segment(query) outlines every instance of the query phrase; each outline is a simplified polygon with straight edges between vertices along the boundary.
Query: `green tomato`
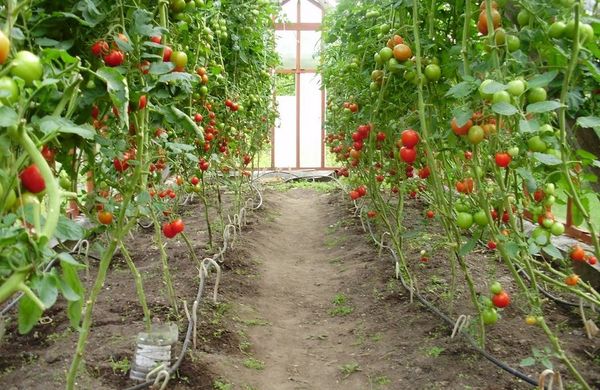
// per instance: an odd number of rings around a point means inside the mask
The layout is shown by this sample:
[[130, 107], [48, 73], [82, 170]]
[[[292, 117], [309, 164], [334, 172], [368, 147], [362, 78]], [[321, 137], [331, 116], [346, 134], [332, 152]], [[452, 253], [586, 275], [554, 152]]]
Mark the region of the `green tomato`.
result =
[[468, 133], [467, 137], [470, 143], [475, 145], [481, 143], [485, 137], [485, 133], [482, 127], [477, 125], [473, 125], [468, 131]]
[[525, 90], [525, 84], [523, 80], [517, 79], [515, 80], [509, 81], [507, 90], [510, 95], [515, 96], [519, 96], [523, 94]]
[[470, 228], [473, 224], [473, 217], [470, 213], [464, 212], [459, 212], [457, 215], [456, 223], [458, 227], [465, 230]]
[[544, 206], [549, 207], [550, 207], [555, 204], [556, 199], [554, 195], [547, 195], [545, 200], [544, 202]]
[[546, 101], [547, 97], [547, 93], [545, 89], [540, 87], [536, 87], [538, 88], [533, 88], [529, 90], [527, 97], [527, 100], [529, 104]]
[[490, 285], [490, 292], [493, 294], [500, 294], [503, 290], [502, 286], [501, 285], [497, 280]]
[[561, 236], [565, 231], [565, 227], [562, 223], [558, 222], [554, 222], [550, 228], [551, 234], [555, 236]]
[[503, 46], [506, 42], [506, 32], [503, 28], [499, 27], [501, 28], [496, 29], [494, 37], [496, 45], [499, 46]]
[[555, 193], [555, 187], [554, 183], [546, 183], [544, 187], [544, 193], [548, 195], [554, 195]]
[[59, 177], [59, 183], [60, 187], [67, 191], [70, 191], [72, 187], [72, 182], [66, 173], [64, 174], [61, 173]]
[[380, 53], [375, 53], [374, 55], [374, 59], [377, 65], [383, 65], [384, 61]]
[[484, 295], [481, 295], [479, 299], [480, 299], [481, 305], [485, 308], [493, 308], [493, 303], [489, 297]]
[[519, 148], [517, 146], [513, 146], [507, 150], [507, 153], [513, 158], [517, 157], [519, 153]]
[[589, 24], [583, 23], [584, 24], [580, 24], [580, 38], [582, 42], [585, 42], [592, 41], [594, 37], [594, 31], [593, 27]]
[[[191, 12], [195, 11], [196, 7], [196, 4], [193, 0], [186, 3], [185, 7], [185, 11], [187, 12]], [[255, 11], [257, 10], [252, 10]], [[255, 16], [257, 16], [256, 14]]]
[[485, 86], [493, 82], [493, 80], [489, 79], [485, 79], [480, 85], [478, 90], [480, 95], [484, 100], [488, 100], [492, 99], [493, 95], [494, 94], [489, 94], [485, 93], [483, 89], [484, 89]]
[[478, 210], [473, 216], [474, 222], [479, 226], [487, 226], [489, 223], [488, 218], [484, 210]]
[[15, 56], [11, 64], [11, 75], [23, 79], [27, 85], [31, 85], [33, 82], [41, 79], [43, 75], [43, 67], [39, 57], [36, 55], [28, 51], [20, 51]]
[[546, 151], [547, 147], [546, 143], [542, 140], [540, 136], [536, 136], [529, 138], [527, 142], [529, 150], [533, 152], [537, 152], [542, 153]]
[[494, 104], [503, 102], [506, 103], [510, 103], [511, 101], [511, 96], [508, 91], [501, 90], [503, 91], [498, 91], [493, 94], [492, 102], [494, 103]]
[[558, 21], [553, 23], [550, 27], [548, 31], [549, 37], [557, 39], [562, 37], [565, 33], [566, 25], [563, 21]]
[[9, 105], [17, 101], [20, 95], [18, 87], [16, 83], [12, 78], [6, 76], [0, 78], [0, 105], [5, 104]]
[[186, 4], [185, 0], [171, 0], [170, 2], [170, 6], [173, 12], [175, 13], [179, 13], [183, 11], [185, 9], [186, 5]]
[[12, 209], [15, 204], [17, 200], [16, 194], [14, 190], [11, 189], [6, 196], [2, 210], [8, 210]]
[[485, 325], [494, 325], [498, 320], [498, 315], [497, 311], [493, 308], [489, 308], [482, 311], [482, 319]]
[[507, 43], [507, 47], [509, 52], [514, 52], [520, 49], [520, 39], [517, 37], [513, 35], [507, 35], [506, 39]]
[[380, 59], [381, 63], [380, 65], [392, 58], [393, 54], [393, 50], [388, 47], [383, 47], [379, 52]]
[[393, 73], [399, 73], [403, 68], [398, 61], [394, 58], [389, 58], [387, 66], [389, 71]]
[[469, 210], [469, 206], [462, 202], [459, 202], [455, 203], [455, 208], [457, 212], [466, 212]]
[[389, 24], [383, 24], [379, 27], [380, 33], [385, 34], [386, 34], [390, 31], [390, 27], [391, 28]]
[[527, 10], [523, 9], [518, 13], [517, 17], [518, 25], [522, 27], [530, 23], [530, 14]]
[[439, 65], [433, 63], [428, 65], [427, 65], [424, 72], [427, 79], [427, 80], [432, 81], [438, 81], [441, 77], [441, 69]]
[[554, 134], [554, 130], [552, 126], [549, 124], [545, 124], [541, 126], [540, 125], [539, 131], [543, 134]]

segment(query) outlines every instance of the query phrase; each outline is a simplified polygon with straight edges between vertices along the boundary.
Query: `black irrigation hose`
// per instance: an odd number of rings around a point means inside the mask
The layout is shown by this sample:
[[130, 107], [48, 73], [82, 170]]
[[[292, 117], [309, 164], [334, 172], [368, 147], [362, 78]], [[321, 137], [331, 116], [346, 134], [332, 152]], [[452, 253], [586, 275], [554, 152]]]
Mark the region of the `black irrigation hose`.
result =
[[[469, 342], [470, 346], [488, 360], [500, 368], [530, 384], [535, 387], [539, 385], [537, 381], [531, 378], [527, 375], [511, 367], [486, 351], [480, 348], [476, 342], [472, 337], [461, 330], [459, 334]], [[401, 273], [399, 273], [399, 278], [404, 288], [415, 297], [430, 311], [439, 317], [451, 327], [455, 326], [456, 322], [428, 301], [417, 291], [408, 286]], [[382, 243], [380, 244], [388, 249], [397, 263], [398, 259], [396, 252], [390, 247]], [[373, 233], [370, 221], [367, 220], [367, 224], [371, 237], [374, 242], [378, 243]], [[359, 217], [364, 221], [361, 212]]]

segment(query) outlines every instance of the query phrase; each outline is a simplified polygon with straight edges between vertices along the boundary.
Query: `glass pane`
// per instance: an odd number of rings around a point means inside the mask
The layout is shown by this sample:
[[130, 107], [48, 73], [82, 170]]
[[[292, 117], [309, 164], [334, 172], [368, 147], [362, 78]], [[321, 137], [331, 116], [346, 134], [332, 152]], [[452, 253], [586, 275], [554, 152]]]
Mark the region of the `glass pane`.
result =
[[322, 12], [321, 8], [315, 5], [307, 0], [302, 0], [301, 5], [301, 22], [306, 23], [321, 23], [322, 19]]
[[282, 6], [281, 15], [283, 19], [284, 22], [294, 22], [294, 23], [298, 21], [297, 6], [297, 1], [299, 0], [289, 0], [287, 3]]
[[301, 52], [300, 67], [303, 69], [316, 68], [318, 63], [318, 58], [315, 58], [320, 48], [320, 43], [321, 33], [316, 31], [301, 31]]
[[296, 167], [296, 96], [277, 96], [279, 117], [277, 121], [274, 133], [275, 163], [275, 168], [292, 168]]
[[321, 132], [322, 126], [322, 117], [321, 108], [322, 102], [320, 86], [320, 75], [307, 73], [300, 75], [300, 166], [307, 168], [321, 167], [322, 136]]
[[280, 30], [276, 32], [277, 51], [281, 58], [282, 62], [281, 67], [285, 69], [296, 69], [296, 55], [297, 33], [296, 31], [282, 31]]

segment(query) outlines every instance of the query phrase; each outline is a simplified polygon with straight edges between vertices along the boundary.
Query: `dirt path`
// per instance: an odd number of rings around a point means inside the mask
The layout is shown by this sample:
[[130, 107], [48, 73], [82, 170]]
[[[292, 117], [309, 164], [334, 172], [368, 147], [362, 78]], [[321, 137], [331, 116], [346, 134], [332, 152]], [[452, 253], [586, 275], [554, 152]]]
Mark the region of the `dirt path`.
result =
[[328, 195], [309, 193], [302, 191], [291, 191], [284, 194], [279, 194], [275, 200], [279, 214], [271, 225], [258, 231], [253, 238], [255, 242], [250, 249], [261, 263], [260, 295], [253, 306], [270, 325], [252, 328], [249, 335], [257, 359], [265, 362], [265, 370], [250, 372], [248, 380], [260, 389], [333, 389], [339, 385], [339, 366], [351, 362], [352, 357], [343, 339], [354, 324], [340, 327], [339, 321], [334, 321], [329, 313], [332, 308], [332, 298], [342, 290], [341, 281], [333, 276], [337, 271], [331, 261], [345, 254], [343, 249], [335, 248], [326, 239], [333, 221], [329, 217], [323, 199]]
[[216, 354], [205, 355], [211, 369], [226, 387], [213, 386], [218, 389], [265, 390], [317, 389], [322, 390], [345, 389], [356, 390], [464, 388], [524, 388], [511, 378], [481, 361], [460, 343], [450, 342], [446, 336], [447, 329], [416, 304], [410, 304], [395, 280], [391, 278], [393, 265], [377, 260], [377, 250], [369, 245], [357, 219], [352, 219], [336, 195], [304, 189], [293, 189], [286, 192], [268, 192], [266, 214], [246, 240], [246, 246], [257, 265], [258, 274], [254, 281], [257, 293], [253, 296], [239, 297], [233, 315], [242, 330], [238, 332], [244, 341], [246, 355], [240, 359]]

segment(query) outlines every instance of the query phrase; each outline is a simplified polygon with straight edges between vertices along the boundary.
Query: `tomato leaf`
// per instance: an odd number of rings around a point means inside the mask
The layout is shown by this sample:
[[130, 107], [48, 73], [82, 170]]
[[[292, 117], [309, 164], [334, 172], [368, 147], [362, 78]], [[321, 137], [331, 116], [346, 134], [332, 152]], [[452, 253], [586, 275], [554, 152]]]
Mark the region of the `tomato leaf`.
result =
[[527, 113], [542, 113], [552, 111], [557, 109], [561, 107], [562, 106], [560, 102], [552, 100], [548, 101], [546, 101], [534, 103], [527, 106]]
[[53, 306], [57, 299], [58, 295], [58, 289], [56, 285], [56, 276], [47, 272], [36, 284], [36, 289], [38, 293], [38, 296], [43, 303], [46, 308]]
[[540, 126], [538, 121], [534, 119], [530, 120], [526, 120], [522, 119], [519, 122], [519, 128], [520, 132], [525, 133], [530, 133], [539, 131]]
[[528, 83], [528, 85], [529, 89], [548, 86], [547, 85], [554, 80], [558, 74], [558, 71], [552, 71], [537, 76], [531, 79]]
[[74, 267], [79, 268], [86, 268], [86, 266], [85, 265], [80, 263], [72, 257], [72, 255], [66, 252], [62, 252], [57, 255], [57, 258], [61, 261], [61, 265], [68, 264]]
[[152, 15], [148, 10], [137, 8], [133, 13], [133, 27], [132, 31], [139, 35], [146, 36], [150, 36], [154, 33], [154, 29], [152, 25]]
[[519, 245], [513, 242], [508, 242], [506, 243], [499, 244], [505, 247], [504, 248], [510, 258], [515, 258], [518, 256], [519, 252]]
[[37, 323], [43, 312], [36, 304], [29, 296], [25, 295], [19, 300], [18, 319], [18, 330], [20, 334], [25, 334], [29, 332]]
[[478, 88], [478, 84], [473, 82], [463, 81], [453, 86], [448, 90], [444, 96], [449, 97], [459, 98], [463, 98], [471, 94], [471, 93]]
[[543, 153], [535, 152], [534, 154], [533, 152], [533, 157], [544, 165], [553, 166], [561, 164], [562, 162], [560, 159], [553, 155]]
[[526, 367], [534, 365], [536, 362], [534, 358], [532, 357], [528, 357], [524, 359], [518, 364], [522, 367]]
[[161, 75], [166, 74], [172, 71], [175, 67], [173, 63], [169, 62], [164, 62], [160, 61], [162, 62], [155, 62], [151, 64], [149, 71], [150, 74], [155, 75]]
[[497, 82], [496, 81], [492, 81], [492, 82], [486, 84], [482, 87], [482, 91], [486, 94], [493, 94], [493, 93], [505, 90], [509, 87], [508, 86]]
[[121, 125], [128, 129], [129, 125], [128, 105], [129, 103], [129, 90], [125, 78], [116, 68], [104, 67], [97, 70], [96, 75], [107, 84], [107, 90], [114, 106], [117, 108]]
[[517, 174], [522, 177], [525, 181], [527, 186], [527, 189], [531, 192], [535, 191], [537, 188], [537, 183], [535, 178], [531, 172], [527, 168], [523, 167], [520, 167], [516, 169]]
[[473, 237], [460, 247], [458, 254], [461, 256], [464, 256], [471, 252], [475, 247], [476, 245], [478, 236], [474, 235]]
[[69, 301], [67, 311], [68, 316], [72, 326], [76, 329], [79, 325], [83, 306], [84, 288], [78, 276], [76, 269], [67, 263], [61, 263], [62, 272], [62, 276], [60, 285], [63, 296]]
[[460, 127], [464, 126], [471, 118], [473, 114], [473, 112], [471, 109], [462, 107], [464, 108], [459, 108], [453, 111], [454, 116], [456, 119], [457, 125]]
[[84, 229], [74, 221], [67, 218], [61, 215], [59, 218], [55, 234], [56, 238], [60, 241], [68, 241], [66, 240], [76, 241], [84, 238], [85, 234]]
[[543, 247], [543, 251], [553, 259], [561, 259], [564, 257], [560, 250], [553, 245], [551, 244], [550, 244]]
[[38, 123], [40, 130], [47, 135], [55, 133], [64, 133], [75, 134], [85, 139], [93, 139], [96, 131], [90, 125], [86, 124], [80, 126], [65, 118], [53, 116], [45, 116]]
[[516, 107], [509, 103], [504, 102], [500, 102], [492, 105], [492, 110], [496, 113], [506, 116], [511, 116], [517, 113], [518, 111]]
[[1, 106], [0, 109], [0, 127], [7, 127], [16, 126], [18, 123], [18, 114], [12, 108], [5, 106]]
[[587, 128], [600, 128], [600, 117], [589, 116], [587, 117], [581, 117], [577, 118], [577, 123], [580, 127]]

